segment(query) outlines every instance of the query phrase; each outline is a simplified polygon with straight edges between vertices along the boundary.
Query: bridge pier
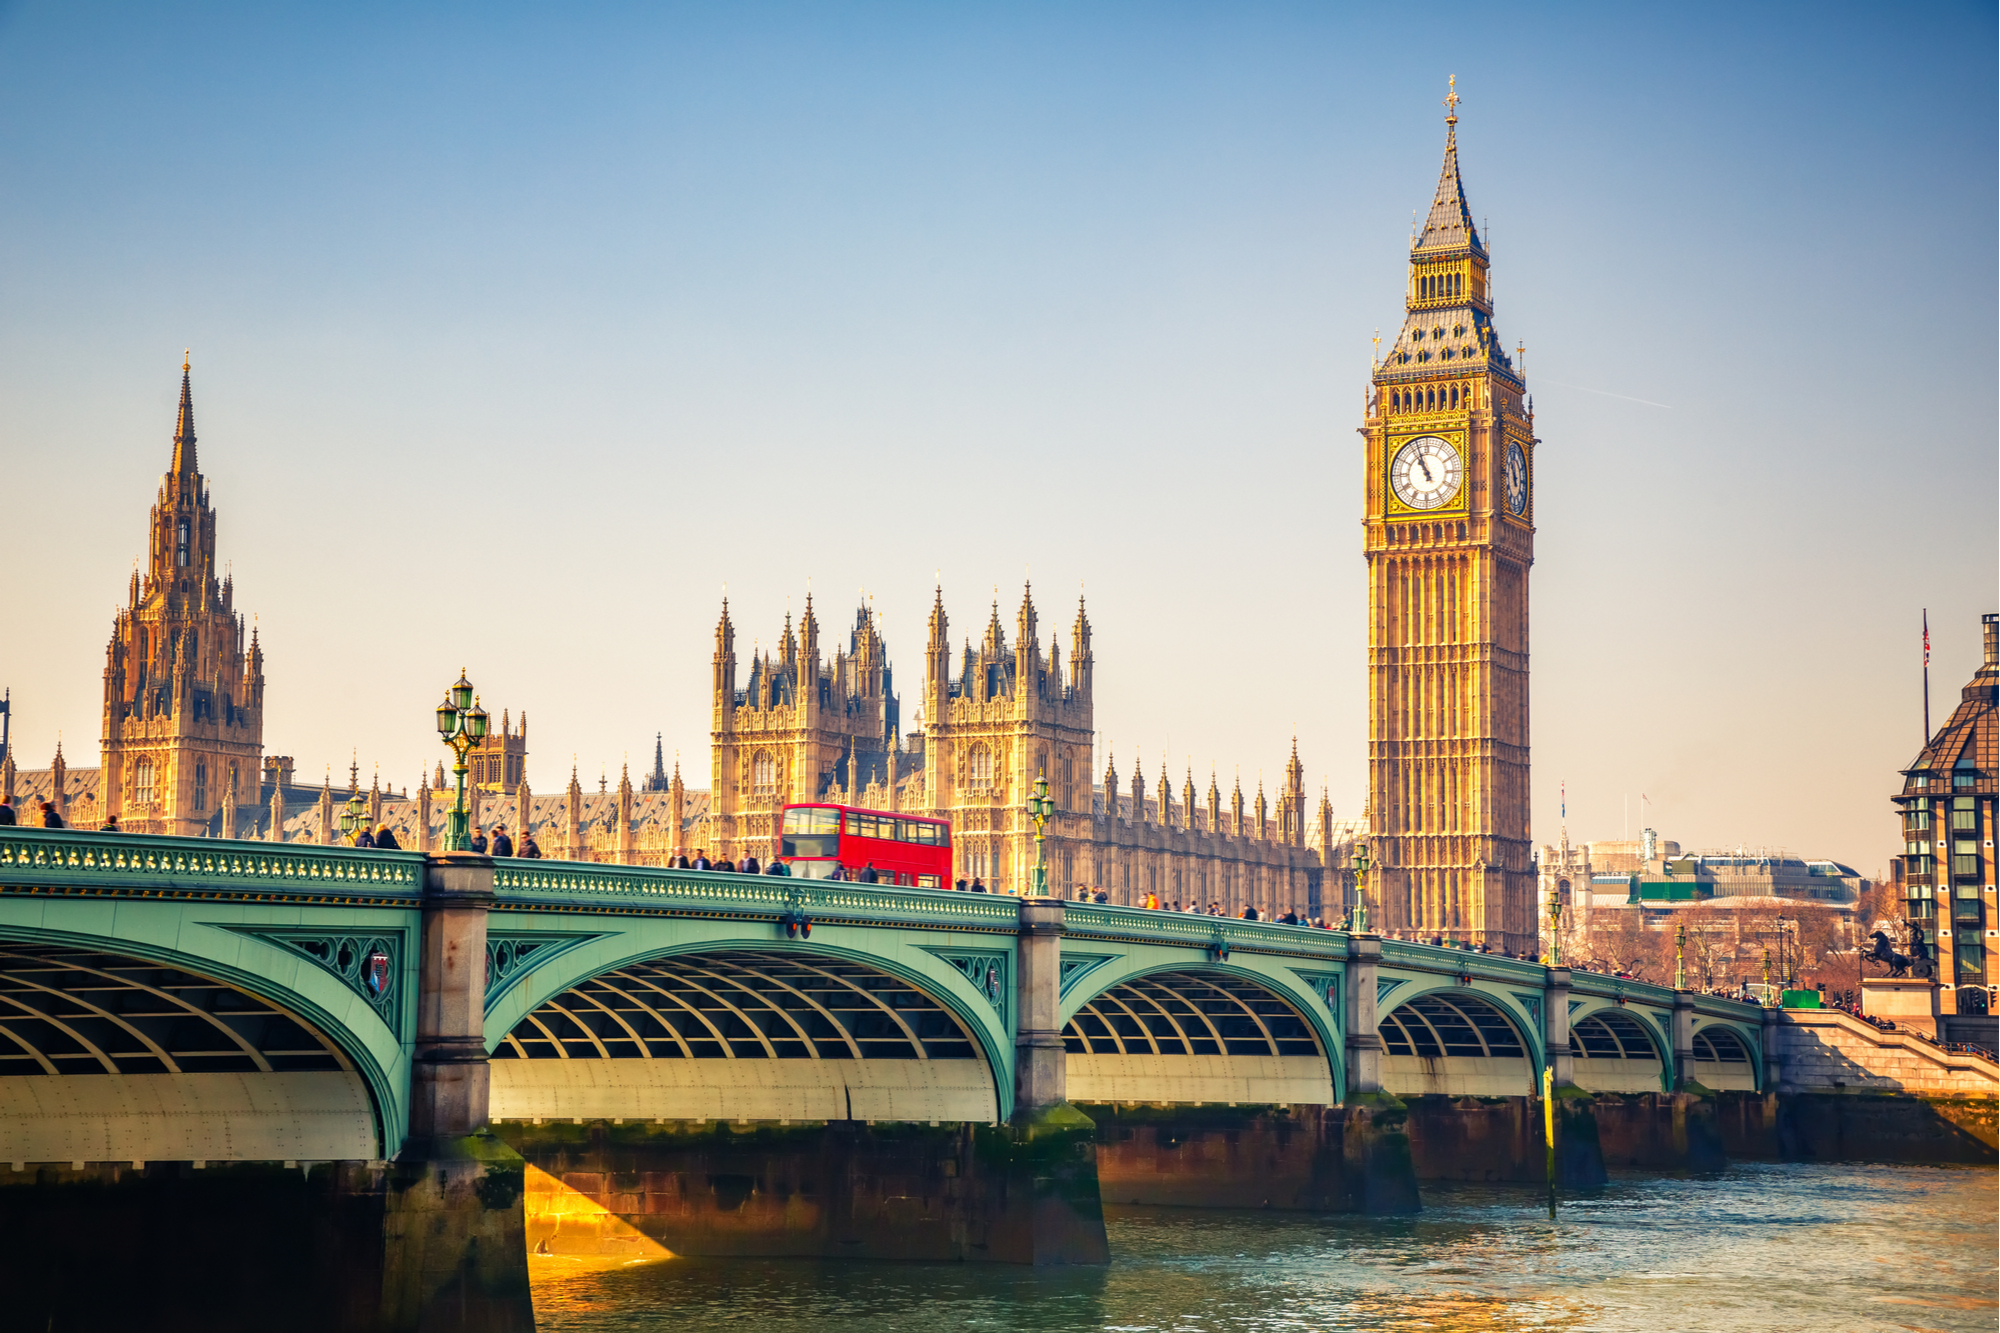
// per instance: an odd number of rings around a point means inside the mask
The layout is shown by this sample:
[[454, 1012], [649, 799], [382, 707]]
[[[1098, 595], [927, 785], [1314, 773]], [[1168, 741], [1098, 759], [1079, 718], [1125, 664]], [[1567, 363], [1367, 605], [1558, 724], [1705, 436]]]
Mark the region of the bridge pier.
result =
[[[1552, 965], [1545, 971], [1543, 999], [1544, 1053], [1552, 1075], [1555, 1104], [1557, 1184], [1568, 1189], [1595, 1189], [1608, 1182], [1593, 1097], [1575, 1085], [1575, 1065], [1569, 1019], [1573, 977], [1570, 968]], [[1546, 1145], [1543, 1146], [1542, 1176], [1547, 1174]]]
[[400, 1331], [446, 1326], [532, 1333], [534, 1322], [528, 1280], [524, 1216], [525, 1162], [487, 1129], [490, 1071], [483, 1033], [486, 983], [486, 925], [493, 898], [493, 861], [486, 856], [452, 853], [427, 857], [422, 908], [416, 1044], [412, 1069], [409, 1137], [388, 1172], [382, 1219], [383, 1269], [381, 1327]]
[[992, 1143], [987, 1160], [1002, 1178], [1004, 1254], [1016, 1262], [1040, 1264], [1094, 1264], [1108, 1262], [1109, 1253], [1102, 1213], [1094, 1121], [1067, 1101], [1066, 1056], [1060, 1021], [1061, 941], [1065, 924], [1065, 904], [1055, 897], [1021, 899], [1016, 957], [1016, 1087], [1013, 1119]]
[[1341, 1112], [1341, 1163], [1357, 1211], [1374, 1216], [1415, 1213], [1421, 1208], [1406, 1105], [1383, 1088], [1382, 1076], [1383, 1041], [1379, 1033], [1378, 996], [1382, 941], [1378, 935], [1352, 935], [1347, 942], [1343, 1042], [1346, 1059], [1347, 1089]]

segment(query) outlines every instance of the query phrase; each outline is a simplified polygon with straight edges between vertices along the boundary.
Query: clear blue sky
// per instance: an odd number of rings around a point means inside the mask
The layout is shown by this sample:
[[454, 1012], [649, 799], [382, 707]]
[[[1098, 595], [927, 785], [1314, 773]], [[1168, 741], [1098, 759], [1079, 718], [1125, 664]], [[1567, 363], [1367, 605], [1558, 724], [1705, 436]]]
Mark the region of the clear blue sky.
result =
[[1120, 762], [1276, 778], [1295, 730], [1311, 781], [1358, 814], [1366, 759], [1358, 423], [1373, 331], [1397, 327], [1410, 220], [1436, 182], [1446, 74], [1459, 75], [1466, 188], [1492, 236], [1500, 332], [1525, 343], [1541, 438], [1533, 636], [1536, 836], [1553, 840], [1564, 779], [1573, 837], [1619, 837], [1625, 795], [1687, 845], [1764, 844], [1881, 867], [1897, 839], [1884, 797], [1920, 741], [1917, 620], [1930, 607], [1940, 721], [1978, 658], [1977, 616], [1996, 607], [1995, 17], [1992, 5], [1356, 6], [15, 6], [0, 7], [0, 447], [10, 557], [0, 587], [0, 682], [13, 686], [24, 763], [44, 764], [61, 728], [77, 763], [94, 757], [103, 647], [168, 449], [181, 348], [193, 347], [200, 441], [242, 607], [259, 614], [270, 672], [266, 745], [313, 774], [358, 752], [400, 786], [441, 757], [428, 716], [441, 686], [466, 665], [491, 706], [530, 710], [536, 787], [649, 757], [656, 730], [705, 782], [710, 639], [725, 581], [746, 650], [813, 588], [830, 627], [873, 591], [912, 716], [933, 570], [942, 570], [955, 635], [978, 634], [996, 582], [1009, 628], [1030, 565], [1046, 627], [1065, 632], [1082, 582], [1096, 629], [1098, 721]]

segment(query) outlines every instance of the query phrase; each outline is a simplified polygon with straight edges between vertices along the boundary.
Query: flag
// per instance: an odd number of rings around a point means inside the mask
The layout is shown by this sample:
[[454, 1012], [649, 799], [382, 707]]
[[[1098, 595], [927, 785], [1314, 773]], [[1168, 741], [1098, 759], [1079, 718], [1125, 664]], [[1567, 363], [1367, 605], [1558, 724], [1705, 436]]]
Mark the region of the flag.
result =
[[1923, 649], [1923, 665], [1927, 668], [1929, 664], [1931, 650], [1927, 618], [1927, 607], [1923, 613], [1923, 631], [1922, 635]]
[[1560, 784], [1561, 800], [1561, 817], [1566, 823], [1566, 780]]

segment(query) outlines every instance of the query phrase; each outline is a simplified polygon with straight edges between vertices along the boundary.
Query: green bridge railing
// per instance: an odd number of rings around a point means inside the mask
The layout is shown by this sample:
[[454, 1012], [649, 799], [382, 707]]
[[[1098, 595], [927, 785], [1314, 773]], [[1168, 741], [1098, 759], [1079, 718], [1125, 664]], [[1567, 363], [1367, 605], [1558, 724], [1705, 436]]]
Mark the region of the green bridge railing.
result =
[[403, 898], [413, 903], [422, 896], [424, 857], [416, 853], [244, 841], [12, 827], [0, 827], [0, 889], [174, 897], [216, 893], [232, 896]]
[[[423, 893], [425, 856], [418, 853], [281, 843], [39, 829], [0, 827], [0, 892], [160, 898], [286, 899], [361, 906], [418, 905]], [[495, 907], [501, 910], [748, 916], [775, 920], [790, 912], [825, 921], [1011, 933], [1018, 927], [1018, 900], [1004, 895], [581, 862], [503, 858], [495, 861]], [[1347, 958], [1348, 934], [1308, 927], [1068, 901], [1065, 924], [1070, 937], [1208, 949], [1215, 956], [1238, 949], [1336, 964]], [[1541, 988], [1546, 969], [1533, 961], [1403, 941], [1383, 940], [1382, 966], [1471, 981]], [[1573, 993], [1669, 1008], [1675, 994], [1669, 987], [1579, 971], [1573, 973]], [[1704, 994], [1696, 1000], [1701, 1012], [1756, 1022], [1757, 1005]]]

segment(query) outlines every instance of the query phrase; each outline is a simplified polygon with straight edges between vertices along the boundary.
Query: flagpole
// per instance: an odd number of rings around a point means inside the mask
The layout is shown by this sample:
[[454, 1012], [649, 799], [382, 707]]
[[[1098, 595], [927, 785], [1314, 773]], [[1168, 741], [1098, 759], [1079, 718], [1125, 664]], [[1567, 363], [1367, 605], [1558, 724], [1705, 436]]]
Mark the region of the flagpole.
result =
[[1932, 735], [1930, 717], [1930, 697], [1928, 675], [1928, 669], [1930, 657], [1930, 645], [1927, 615], [1927, 607], [1923, 612], [1923, 685], [1924, 747], [1928, 747]]

